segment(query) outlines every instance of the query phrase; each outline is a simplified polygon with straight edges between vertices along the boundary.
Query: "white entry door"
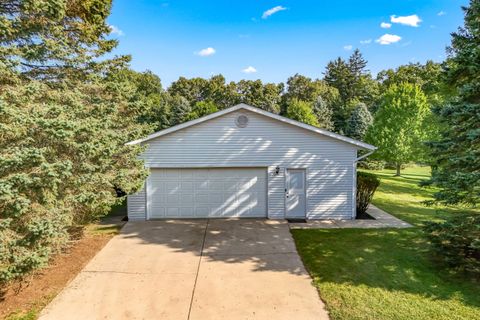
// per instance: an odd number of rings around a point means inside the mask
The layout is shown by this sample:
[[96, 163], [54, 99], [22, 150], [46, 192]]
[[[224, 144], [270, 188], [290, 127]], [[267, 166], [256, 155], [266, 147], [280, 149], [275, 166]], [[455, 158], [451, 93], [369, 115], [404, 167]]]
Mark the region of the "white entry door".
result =
[[198, 169], [152, 169], [147, 182], [147, 209], [149, 218], [198, 218], [221, 217], [267, 217], [267, 202], [266, 198], [267, 190], [266, 168], [200, 168]]
[[306, 174], [305, 169], [286, 169], [286, 190], [285, 194], [286, 216], [287, 219], [296, 218], [306, 218]]

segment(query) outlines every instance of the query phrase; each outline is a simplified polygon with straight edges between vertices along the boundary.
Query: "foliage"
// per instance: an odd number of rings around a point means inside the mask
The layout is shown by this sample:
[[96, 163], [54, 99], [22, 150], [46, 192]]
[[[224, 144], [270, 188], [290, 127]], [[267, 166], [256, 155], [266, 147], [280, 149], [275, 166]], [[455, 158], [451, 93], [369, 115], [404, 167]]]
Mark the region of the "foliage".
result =
[[312, 109], [312, 105], [307, 102], [296, 99], [292, 99], [287, 107], [286, 116], [291, 119], [301, 122], [314, 126], [319, 126], [318, 121]]
[[339, 93], [339, 106], [334, 118], [337, 132], [344, 131], [347, 119], [350, 115], [352, 109], [358, 102], [362, 102], [368, 105], [373, 105], [377, 99], [378, 91], [378, 86], [377, 82], [373, 80], [370, 74], [366, 68], [367, 62], [363, 57], [358, 49], [353, 52], [347, 62], [340, 57], [335, 60], [329, 62], [326, 67], [324, 79], [327, 84], [337, 89]]
[[334, 124], [332, 120], [332, 117], [333, 113], [325, 101], [321, 96], [319, 96], [313, 105], [313, 111], [318, 121], [318, 126], [326, 130], [334, 130]]
[[368, 159], [366, 160], [365, 160], [358, 162], [358, 167], [361, 168], [369, 170], [381, 170], [385, 168], [385, 162], [380, 160], [372, 160]]
[[424, 94], [418, 86], [406, 83], [399, 85], [394, 84], [386, 91], [382, 98], [379, 110], [377, 112], [373, 124], [368, 131], [365, 139], [370, 143], [378, 147], [378, 149], [373, 156], [382, 160], [395, 163], [397, 167], [397, 175], [400, 175], [400, 169], [402, 164], [416, 160], [426, 138], [426, 134], [423, 123], [430, 111]]
[[380, 184], [380, 180], [373, 174], [368, 173], [359, 171], [357, 173], [357, 180], [356, 203], [356, 210], [357, 216], [361, 216], [365, 215], [369, 205], [371, 201], [376, 190]]
[[350, 117], [347, 122], [346, 131], [346, 135], [354, 139], [363, 140], [364, 137], [368, 129], [373, 123], [373, 118], [368, 109], [364, 103], [359, 103], [352, 112]]
[[465, 8], [465, 25], [452, 35], [452, 43], [449, 51], [450, 55], [449, 63], [445, 65], [445, 77], [448, 85], [455, 91], [455, 95], [448, 105], [442, 108], [437, 108], [436, 112], [440, 118], [440, 138], [430, 144], [434, 168], [432, 180], [430, 181], [442, 189], [435, 194], [435, 201], [450, 204], [462, 203], [476, 206], [480, 201], [480, 126], [480, 64], [478, 59], [480, 51], [480, 31], [478, 19], [480, 15], [480, 1], [472, 0], [469, 7]]
[[263, 84], [261, 80], [257, 80], [253, 81], [249, 80], [240, 80], [236, 85], [236, 89], [239, 96], [239, 101], [273, 113], [280, 113], [280, 108], [281, 94], [283, 90], [283, 84], [273, 84], [271, 83]]
[[237, 83], [233, 82], [227, 84], [223, 75], [216, 75], [209, 79], [197, 78], [188, 79], [181, 77], [176, 81], [171, 84], [167, 91], [172, 97], [179, 96], [185, 98], [192, 107], [198, 102], [205, 101], [210, 101], [220, 109], [227, 108], [239, 103], [245, 103], [277, 114], [280, 110], [279, 104], [281, 100], [281, 96], [283, 89], [283, 84], [264, 83], [260, 80], [242, 80]]
[[299, 74], [295, 74], [287, 79], [286, 87], [286, 91], [282, 97], [282, 109], [281, 113], [282, 115], [286, 114], [286, 109], [291, 99], [296, 99], [312, 103], [316, 102], [318, 98], [321, 98], [327, 106], [332, 110], [335, 108], [339, 98], [339, 94], [337, 89], [330, 86], [323, 80], [310, 78]]
[[148, 81], [139, 81], [134, 73], [124, 72], [126, 57], [99, 62], [100, 55], [112, 49], [116, 41], [105, 40], [110, 30], [105, 21], [110, 9], [110, 1], [10, 1], [0, 3], [0, 44], [0, 191], [0, 284], [20, 277], [46, 263], [51, 253], [59, 250], [68, 240], [68, 229], [73, 225], [85, 223], [107, 212], [118, 201], [117, 190], [128, 193], [137, 191], [143, 183], [146, 173], [137, 157], [142, 149], [128, 146], [124, 143], [150, 133], [153, 126], [142, 123], [149, 94], [158, 89], [158, 85], [151, 87], [148, 83], [156, 76], [144, 74]]
[[382, 91], [388, 89], [391, 85], [395, 84], [399, 85], [405, 82], [420, 86], [420, 87], [427, 97], [428, 102], [432, 106], [437, 106], [442, 104], [448, 94], [448, 91], [444, 84], [442, 77], [442, 69], [441, 64], [429, 60], [425, 64], [415, 63], [410, 63], [406, 65], [402, 65], [395, 69], [389, 69], [378, 72], [377, 79], [381, 83]]
[[171, 126], [177, 125], [189, 120], [190, 115], [192, 112], [192, 108], [190, 104], [187, 99], [181, 96], [174, 96], [169, 100], [170, 108], [170, 122], [169, 122]]
[[188, 121], [196, 119], [207, 115], [218, 111], [218, 109], [216, 105], [211, 101], [201, 101], [196, 103], [192, 109], [192, 111], [186, 116], [186, 120]]
[[17, 69], [27, 77], [45, 80], [55, 80], [69, 76], [82, 77], [87, 70], [92, 71], [102, 63], [96, 59], [113, 49], [117, 45], [117, 41], [107, 38], [110, 28], [106, 21], [111, 9], [111, 0], [72, 1], [66, 0], [45, 1], [41, 0], [5, 0], [0, 3], [0, 60], [4, 67], [11, 69]]
[[458, 214], [448, 218], [444, 223], [432, 222], [423, 227], [426, 233], [433, 246], [433, 249], [438, 256], [447, 263], [448, 266], [457, 269], [480, 274], [480, 214]]

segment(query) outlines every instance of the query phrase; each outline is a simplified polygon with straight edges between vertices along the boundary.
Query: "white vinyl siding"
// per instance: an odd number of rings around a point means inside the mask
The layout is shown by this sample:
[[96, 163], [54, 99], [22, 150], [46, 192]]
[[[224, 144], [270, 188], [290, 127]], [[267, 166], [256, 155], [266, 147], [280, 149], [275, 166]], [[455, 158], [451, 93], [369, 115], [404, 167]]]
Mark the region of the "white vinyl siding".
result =
[[[268, 218], [284, 218], [285, 168], [305, 168], [307, 173], [307, 219], [351, 219], [353, 215], [354, 168], [353, 164], [356, 158], [357, 149], [354, 145], [252, 112], [245, 110], [239, 110], [145, 142], [149, 146], [142, 156], [148, 168], [204, 168], [227, 167], [268, 167]], [[238, 128], [235, 124], [235, 120], [241, 114], [248, 115], [249, 121], [247, 128]], [[280, 167], [279, 175], [274, 174], [276, 166]]]
[[146, 196], [145, 187], [137, 193], [128, 196], [127, 199], [127, 208], [128, 216], [129, 220], [133, 221], [136, 220], [145, 220], [146, 206]]

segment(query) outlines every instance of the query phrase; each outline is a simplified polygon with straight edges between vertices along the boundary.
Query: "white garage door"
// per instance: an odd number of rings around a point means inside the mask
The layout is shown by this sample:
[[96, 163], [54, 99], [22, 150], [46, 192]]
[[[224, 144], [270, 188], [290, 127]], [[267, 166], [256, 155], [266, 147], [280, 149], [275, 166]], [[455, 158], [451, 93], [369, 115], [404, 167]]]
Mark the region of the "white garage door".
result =
[[218, 217], [266, 217], [266, 195], [267, 191], [266, 182], [266, 168], [216, 168], [214, 169], [152, 169], [147, 188], [147, 201], [149, 218], [195, 218]]

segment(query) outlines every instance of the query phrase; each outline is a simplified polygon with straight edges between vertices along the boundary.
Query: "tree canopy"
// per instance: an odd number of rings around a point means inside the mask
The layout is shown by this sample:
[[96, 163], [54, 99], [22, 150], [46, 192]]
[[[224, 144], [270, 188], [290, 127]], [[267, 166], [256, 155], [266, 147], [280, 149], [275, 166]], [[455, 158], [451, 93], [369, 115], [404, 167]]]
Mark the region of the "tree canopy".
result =
[[378, 147], [375, 156], [381, 159], [395, 164], [398, 176], [400, 172], [401, 165], [413, 160], [415, 160], [416, 155], [426, 138], [423, 123], [430, 111], [426, 98], [419, 86], [407, 83], [403, 83], [399, 85], [393, 84], [384, 94], [372, 125], [367, 132], [366, 141]]
[[436, 201], [451, 204], [461, 203], [475, 205], [480, 203], [480, 68], [479, 52], [480, 44], [480, 30], [479, 26], [480, 8], [480, 0], [471, 0], [469, 7], [462, 8], [465, 12], [465, 25], [452, 35], [452, 42], [449, 51], [449, 60], [444, 66], [444, 72], [447, 85], [454, 94], [446, 106], [436, 108], [435, 112], [439, 115], [441, 124], [440, 139], [430, 143], [434, 164], [433, 177], [431, 182], [440, 187], [441, 191], [435, 194]]

